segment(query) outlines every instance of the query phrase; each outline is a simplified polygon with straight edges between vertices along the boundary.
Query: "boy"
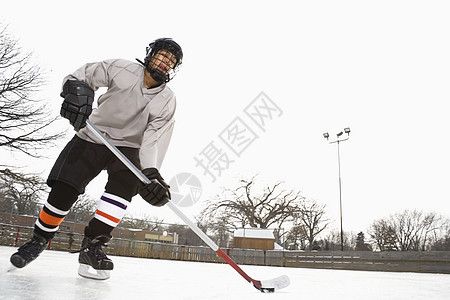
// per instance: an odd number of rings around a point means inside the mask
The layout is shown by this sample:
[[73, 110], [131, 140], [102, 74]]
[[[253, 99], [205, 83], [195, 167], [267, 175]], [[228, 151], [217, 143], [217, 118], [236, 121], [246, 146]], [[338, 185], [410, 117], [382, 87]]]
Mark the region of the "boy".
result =
[[[160, 38], [149, 44], [144, 62], [138, 60], [139, 64], [120, 59], [86, 64], [76, 71], [64, 78], [61, 95], [64, 99], [61, 110], [61, 115], [70, 121], [77, 133], [61, 152], [50, 173], [46, 183], [52, 188], [34, 228], [33, 238], [12, 255], [10, 261], [16, 268], [22, 268], [38, 257], [54, 236], [64, 218], [80, 194], [84, 193], [86, 185], [103, 170], [108, 171], [108, 180], [94, 217], [86, 227], [79, 256], [80, 266], [78, 272], [81, 276], [98, 279], [108, 279], [114, 264], [101, 249], [111, 238], [111, 232], [119, 223], [133, 197], [139, 193], [144, 200], [155, 206], [162, 206], [170, 200], [169, 187], [158, 172], [168, 147], [173, 128], [176, 103], [175, 95], [166, 84], [172, 79], [182, 62], [183, 54], [181, 47], [171, 38]], [[85, 125], [88, 118], [100, 131], [106, 135], [116, 147], [150, 179], [151, 183], [145, 185], [119, 160], [101, 142]], [[93, 110], [94, 92], [100, 87], [107, 87], [107, 91], [98, 98], [98, 108]], [[94, 269], [94, 273], [89, 272], [90, 267]]]

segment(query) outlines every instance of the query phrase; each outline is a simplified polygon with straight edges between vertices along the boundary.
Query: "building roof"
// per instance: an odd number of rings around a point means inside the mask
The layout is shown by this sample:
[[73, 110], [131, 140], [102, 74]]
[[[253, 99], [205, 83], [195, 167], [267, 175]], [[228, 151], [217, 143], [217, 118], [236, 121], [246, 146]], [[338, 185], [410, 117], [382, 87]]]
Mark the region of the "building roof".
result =
[[241, 228], [234, 231], [234, 237], [256, 238], [263, 239], [275, 239], [274, 235], [272, 230], [268, 229], [252, 228]]

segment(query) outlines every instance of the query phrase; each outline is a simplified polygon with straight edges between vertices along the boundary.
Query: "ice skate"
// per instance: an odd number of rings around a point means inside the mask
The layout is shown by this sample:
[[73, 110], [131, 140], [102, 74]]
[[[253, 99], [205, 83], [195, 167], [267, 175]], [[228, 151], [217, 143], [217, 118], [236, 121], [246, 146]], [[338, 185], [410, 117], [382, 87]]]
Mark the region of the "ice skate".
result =
[[93, 238], [85, 237], [82, 242], [82, 247], [80, 251], [79, 257], [79, 261], [80, 265], [78, 270], [78, 274], [83, 277], [93, 279], [104, 280], [110, 278], [110, 271], [113, 270], [113, 262], [106, 255], [102, 250], [102, 246], [106, 246], [106, 244], [112, 237], [108, 235], [101, 235]]
[[26, 243], [19, 248], [18, 251], [11, 256], [10, 261], [15, 268], [22, 268], [37, 258], [48, 245], [48, 240], [41, 236], [34, 234], [32, 238]]

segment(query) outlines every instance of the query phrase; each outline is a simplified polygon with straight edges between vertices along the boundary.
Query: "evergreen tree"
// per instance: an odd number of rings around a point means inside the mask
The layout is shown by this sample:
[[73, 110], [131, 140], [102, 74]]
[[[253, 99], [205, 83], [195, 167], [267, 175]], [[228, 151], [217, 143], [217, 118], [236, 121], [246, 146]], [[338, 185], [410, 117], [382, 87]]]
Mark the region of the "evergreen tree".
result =
[[356, 239], [356, 243], [355, 250], [358, 251], [372, 251], [372, 249], [370, 245], [366, 243], [365, 242], [365, 237], [363, 232], [359, 232], [357, 235]]

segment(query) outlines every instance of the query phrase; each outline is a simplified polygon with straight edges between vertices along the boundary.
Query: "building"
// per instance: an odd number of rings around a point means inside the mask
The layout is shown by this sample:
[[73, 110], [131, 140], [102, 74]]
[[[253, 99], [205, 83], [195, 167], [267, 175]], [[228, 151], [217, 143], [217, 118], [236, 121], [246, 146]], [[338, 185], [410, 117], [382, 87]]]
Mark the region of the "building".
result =
[[268, 229], [252, 228], [242, 228], [238, 229], [234, 232], [233, 243], [234, 248], [257, 249], [273, 250], [275, 243], [275, 238], [272, 230]]

